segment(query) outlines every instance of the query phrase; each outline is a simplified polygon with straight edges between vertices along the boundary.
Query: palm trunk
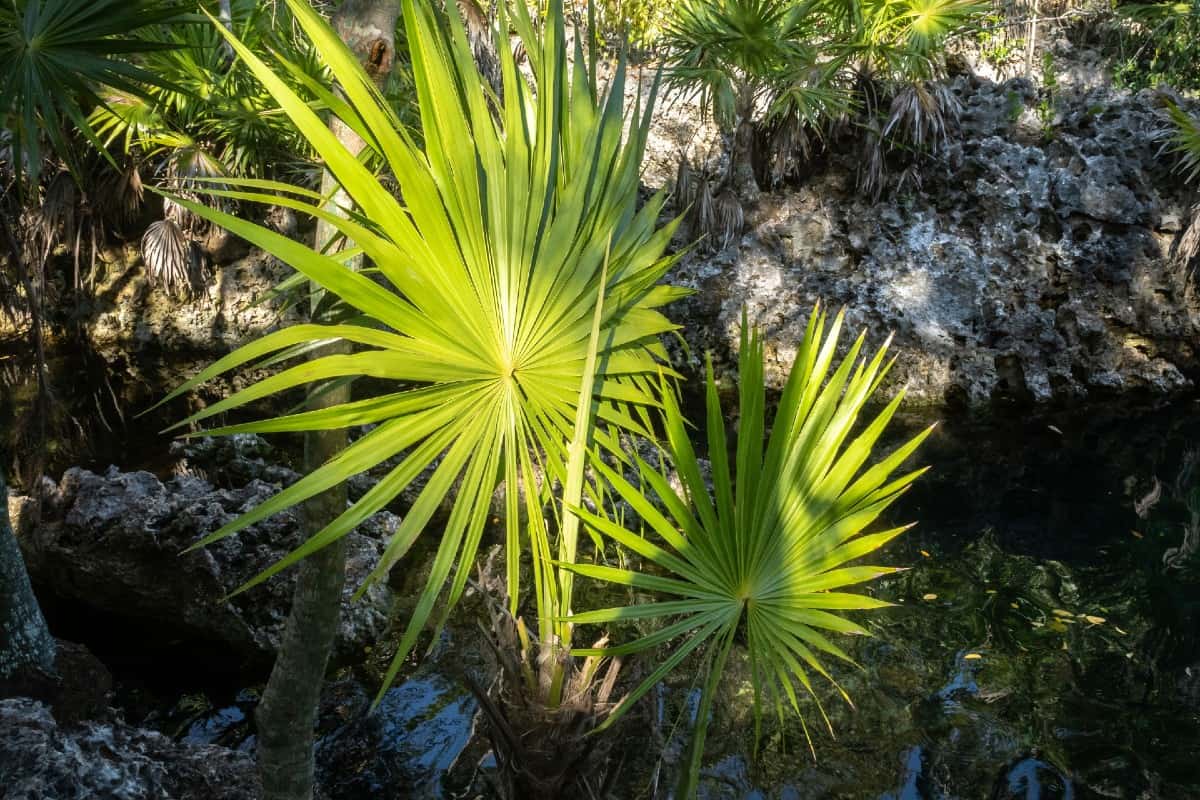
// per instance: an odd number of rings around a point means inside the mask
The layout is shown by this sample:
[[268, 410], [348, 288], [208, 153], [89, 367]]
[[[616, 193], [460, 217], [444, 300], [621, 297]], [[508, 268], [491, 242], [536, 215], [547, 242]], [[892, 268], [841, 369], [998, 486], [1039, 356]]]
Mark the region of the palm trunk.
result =
[[[276, 661], [256, 714], [259, 770], [266, 800], [311, 800], [314, 780], [313, 735], [319, 696], [338, 625], [345, 574], [344, 546], [340, 540], [306, 559], [299, 568], [292, 606]], [[393, 64], [395, 26], [399, 11], [398, 0], [345, 0], [332, 20], [335, 28], [356, 54], [377, 84], [382, 85]], [[309, 536], [325, 527], [346, 508], [346, 491], [341, 485], [307, 502], [303, 509]], [[305, 436], [305, 468], [309, 472], [339, 453], [347, 444], [345, 430], [312, 432]], [[310, 391], [310, 408], [330, 407], [351, 400], [348, 385], [320, 393]], [[365, 144], [347, 127], [335, 120], [330, 126], [344, 146], [353, 153], [359, 153]], [[323, 222], [317, 226], [316, 243], [320, 248], [333, 238], [335, 230]], [[335, 343], [312, 354], [312, 358], [348, 351], [345, 343]], [[327, 171], [322, 179], [322, 193], [331, 192], [338, 184]], [[331, 208], [346, 200], [335, 196]], [[318, 308], [315, 297], [312, 311], [316, 320]]]
[[[218, 20], [224, 27], [232, 29], [232, 13], [231, 0], [220, 0], [218, 6]], [[235, 61], [235, 54], [231, 43], [222, 39], [222, 49], [225, 58], [229, 65]]]
[[755, 130], [753, 121], [755, 100], [753, 89], [749, 84], [739, 90], [730, 167], [732, 188], [742, 200], [752, 202], [757, 199], [760, 191], [755, 175], [753, 162]]
[[0, 511], [0, 680], [7, 680], [29, 671], [53, 674], [56, 651], [54, 639], [50, 633], [33, 592], [18, 543], [9, 519], [7, 504], [7, 487], [0, 477], [0, 499], [4, 504]]

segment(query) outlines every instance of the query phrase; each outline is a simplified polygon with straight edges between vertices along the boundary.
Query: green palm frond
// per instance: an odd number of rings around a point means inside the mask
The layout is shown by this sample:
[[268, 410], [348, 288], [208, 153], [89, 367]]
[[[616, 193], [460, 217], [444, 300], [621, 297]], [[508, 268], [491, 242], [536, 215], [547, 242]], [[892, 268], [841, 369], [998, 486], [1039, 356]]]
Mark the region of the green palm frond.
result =
[[[651, 504], [644, 491], [597, 458], [592, 464], [635, 511], [653, 536], [638, 535], [584, 509], [577, 512], [589, 527], [641, 557], [645, 571], [588, 565], [562, 565], [577, 574], [668, 596], [667, 600], [572, 615], [575, 624], [603, 624], [635, 619], [664, 621], [662, 629], [629, 643], [597, 650], [575, 650], [578, 655], [628, 655], [674, 642], [670, 655], [631, 692], [606, 725], [616, 721], [647, 691], [694, 652], [701, 652], [708, 668], [686, 780], [693, 782], [698, 774], [708, 716], [724, 663], [736, 639], [745, 640], [754, 675], [756, 720], [761, 714], [763, 695], [800, 713], [800, 694], [807, 691], [825, 716], [812, 684], [815, 675], [837, 684], [825, 660], [852, 661], [828, 634], [866, 634], [864, 629], [838, 612], [879, 608], [888, 604], [845, 588], [894, 572], [895, 568], [859, 565], [856, 561], [877, 551], [908, 526], [862, 534], [924, 470], [894, 476], [929, 432], [921, 433], [872, 466], [863, 468], [903, 398], [903, 391], [860, 429], [856, 421], [891, 366], [885, 362], [886, 344], [870, 359], [860, 358], [865, 336], [860, 336], [836, 370], [831, 369], [843, 319], [839, 314], [826, 334], [826, 316], [814, 310], [767, 437], [761, 333], [743, 333], [739, 365], [740, 432], [732, 446], [726, 441], [725, 422], [710, 364], [707, 383], [707, 427], [712, 486], [708, 487], [676, 401], [665, 392], [665, 421], [670, 457], [684, 488], [680, 497], [660, 472], [638, 458], [640, 481], [656, 495], [662, 505]], [[677, 796], [691, 797], [687, 787]]]
[[1170, 103], [1167, 108], [1171, 124], [1165, 133], [1166, 149], [1175, 154], [1179, 159], [1177, 169], [1183, 174], [1189, 183], [1195, 182], [1200, 175], [1200, 123], [1176, 104]]
[[664, 33], [663, 43], [668, 55], [668, 79], [675, 85], [694, 89], [700, 93], [702, 105], [723, 126], [731, 126], [735, 113], [736, 97], [741, 87], [747, 86], [756, 91], [769, 87], [777, 81], [782, 70], [797, 70], [797, 64], [815, 64], [816, 52], [805, 45], [811, 20], [802, 13], [802, 7], [794, 0], [689, 0], [683, 3]]
[[129, 60], [131, 55], [153, 51], [162, 45], [133, 35], [137, 30], [180, 15], [182, 7], [167, 0], [11, 0], [0, 7], [0, 125], [13, 131], [15, 161], [20, 171], [37, 178], [41, 157], [40, 137], [45, 134], [60, 157], [69, 158], [67, 126], [73, 124], [95, 140], [85, 115], [88, 109], [103, 102], [99, 94], [101, 86], [134, 95], [145, 95], [147, 86], [164, 86], [161, 77]]
[[972, 18], [984, 12], [988, 6], [976, 0], [908, 0], [903, 11], [897, 18], [902, 35], [910, 49], [915, 53], [927, 56], [931, 55], [947, 37], [962, 29]]
[[654, 97], [627, 117], [623, 108], [625, 69], [618, 66], [606, 96], [598, 93], [577, 43], [575, 59], [568, 59], [561, 2], [553, 1], [538, 34], [522, 2], [511, 20], [528, 53], [532, 85], [521, 75], [507, 42], [508, 20], [502, 17], [495, 30], [503, 78], [503, 100], [495, 101], [475, 68], [469, 42], [456, 16], [443, 25], [429, 4], [406, 0], [403, 9], [420, 115], [422, 145], [417, 146], [339, 37], [303, 0], [287, 0], [290, 9], [341, 88], [342, 98], [328, 93], [330, 107], [394, 176], [402, 201], [340, 143], [319, 115], [275, 72], [231, 34], [231, 45], [337, 179], [353, 206], [349, 219], [330, 212], [316, 192], [272, 181], [226, 178], [212, 196], [282, 205], [327, 221], [371, 259], [379, 274], [369, 277], [346, 268], [339, 260], [262, 227], [179, 197], [176, 202], [280, 258], [354, 310], [355, 318], [338, 325], [300, 325], [273, 333], [220, 360], [175, 391], [171, 398], [228, 370], [339, 339], [357, 344], [358, 352], [300, 361], [193, 416], [186, 423], [200, 422], [267, 396], [315, 382], [368, 376], [388, 382], [390, 391], [330, 408], [211, 430], [207, 433], [311, 431], [372, 424], [375, 428], [302, 479], [197, 544], [207, 545], [394, 458], [394, 464], [379, 482], [326, 528], [242, 588], [255, 585], [349, 532], [428, 471], [427, 479], [367, 582], [382, 579], [411, 546], [445, 498], [454, 500], [429, 577], [386, 680], [390, 680], [436, 610], [439, 623], [460, 597], [482, 537], [495, 489], [504, 483], [509, 598], [517, 602], [521, 550], [531, 548], [541, 631], [552, 629], [557, 587], [544, 577], [553, 553], [545, 514], [551, 483], [564, 481], [597, 298], [604, 299], [593, 398], [596, 446], [619, 452], [619, 431], [646, 436], [665, 352], [658, 336], [675, 328], [657, 309], [682, 293], [656, 284], [673, 261], [663, 255], [675, 225], [658, 228], [662, 194], [638, 208], [639, 171]]

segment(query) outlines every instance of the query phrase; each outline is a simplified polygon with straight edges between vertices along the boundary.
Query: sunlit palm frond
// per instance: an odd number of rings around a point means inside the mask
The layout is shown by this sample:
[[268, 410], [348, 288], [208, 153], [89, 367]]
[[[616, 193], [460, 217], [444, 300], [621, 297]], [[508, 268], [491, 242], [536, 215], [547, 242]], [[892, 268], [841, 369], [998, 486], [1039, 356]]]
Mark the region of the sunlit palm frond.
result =
[[[645, 537], [586, 510], [577, 511], [587, 525], [642, 558], [644, 570], [588, 565], [563, 565], [578, 574], [663, 595], [665, 600], [575, 614], [575, 624], [607, 624], [628, 620], [661, 620], [664, 627], [639, 639], [612, 648], [575, 650], [578, 655], [629, 655], [672, 643], [669, 656], [630, 693], [607, 724], [612, 724], [661, 679], [693, 653], [701, 653], [707, 670], [686, 777], [693, 786], [699, 771], [710, 710], [724, 663], [735, 641], [744, 639], [755, 679], [755, 715], [761, 715], [763, 696], [800, 714], [800, 694], [807, 692], [825, 716], [812, 683], [815, 675], [837, 683], [826, 665], [827, 657], [851, 661], [829, 634], [865, 634], [866, 630], [840, 613], [888, 605], [867, 595], [847, 592], [846, 588], [896, 571], [892, 568], [857, 564], [907, 528], [863, 534], [924, 470], [894, 476], [929, 432], [921, 433], [873, 465], [865, 465], [903, 398], [903, 392], [861, 426], [859, 416], [889, 369], [885, 345], [870, 359], [860, 357], [865, 335], [858, 338], [836, 370], [832, 367], [842, 321], [840, 314], [827, 332], [825, 315], [814, 310], [772, 423], [766, 424], [762, 335], [743, 331], [739, 367], [740, 423], [735, 443], [726, 441], [725, 420], [710, 365], [707, 383], [707, 425], [712, 484], [707, 485], [680, 410], [670, 393], [666, 393], [665, 420], [670, 458], [684, 489], [679, 495], [656, 468], [638, 458], [641, 488], [598, 459], [592, 463], [649, 529]], [[643, 493], [648, 486], [662, 504], [654, 505]], [[676, 796], [693, 796], [686, 785]]]
[[[443, 25], [430, 4], [405, 0], [403, 10], [420, 113], [421, 145], [416, 144], [337, 34], [302, 0], [287, 3], [341, 88], [342, 97], [326, 92], [329, 109], [359, 135], [397, 183], [402, 201], [329, 131], [325, 121], [282, 78], [231, 34], [230, 44], [322, 159], [353, 205], [349, 219], [328, 211], [323, 197], [312, 191], [267, 180], [220, 178], [212, 196], [284, 206], [326, 220], [372, 261], [378, 275], [362, 276], [316, 248], [180, 197], [176, 202], [277, 256], [355, 311], [355, 319], [339, 325], [300, 325], [277, 331], [217, 362], [173, 393], [172, 397], [227, 371], [269, 357], [278, 363], [336, 338], [358, 344], [360, 352], [300, 361], [189, 418], [198, 423], [258, 399], [314, 382], [370, 376], [390, 385], [389, 392], [325, 409], [212, 430], [207, 433], [306, 431], [376, 425], [328, 463], [198, 543], [209, 544], [393, 458], [398, 459], [376, 485], [329, 525], [244, 587], [248, 588], [345, 535], [425, 474], [427, 478], [367, 583], [382, 579], [411, 546], [444, 500], [453, 499], [428, 582], [415, 607], [384, 689], [430, 619], [442, 621], [461, 595], [486, 526], [495, 489], [504, 483], [509, 598], [519, 598], [520, 553], [529, 546], [536, 578], [549, 568], [550, 534], [544, 521], [549, 482], [563, 480], [597, 300], [602, 296], [601, 350], [593, 395], [599, 425], [593, 434], [597, 446], [619, 451], [617, 430], [646, 436], [665, 350], [657, 337], [675, 327], [655, 309], [682, 293], [656, 284], [673, 261], [662, 255], [675, 226], [658, 227], [663, 195], [638, 208], [639, 170], [653, 101], [624, 114], [625, 66], [617, 66], [607, 95], [598, 95], [577, 42], [575, 59], [568, 58], [561, 2], [552, 2], [539, 31], [521, 3], [495, 26], [504, 92], [497, 111], [474, 64], [471, 47], [456, 15]], [[536, 580], [540, 630], [552, 628], [554, 580]], [[510, 21], [526, 45], [532, 86], [518, 69], [506, 40]]]

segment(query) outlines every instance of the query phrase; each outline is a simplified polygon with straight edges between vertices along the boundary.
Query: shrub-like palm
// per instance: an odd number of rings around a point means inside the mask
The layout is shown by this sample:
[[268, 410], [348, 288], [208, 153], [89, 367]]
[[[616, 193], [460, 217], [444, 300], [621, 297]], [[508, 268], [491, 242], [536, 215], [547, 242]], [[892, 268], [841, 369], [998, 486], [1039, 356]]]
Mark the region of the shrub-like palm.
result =
[[[702, 106], [730, 141], [730, 181], [742, 196], [753, 196], [757, 188], [753, 167], [754, 130], [761, 106], [771, 107], [782, 93], [788, 95], [787, 112], [806, 122], [839, 106], [840, 96], [834, 83], [826, 79], [836, 70], [836, 64], [818, 65], [817, 37], [812, 26], [817, 18], [808, 13], [810, 6], [791, 0], [687, 0], [664, 34], [669, 79], [676, 85], [699, 92]], [[814, 72], [821, 78], [811, 81]]]
[[707, 425], [712, 487], [707, 486], [676, 401], [666, 392], [665, 419], [669, 454], [684, 488], [681, 497], [657, 469], [638, 458], [641, 481], [661, 500], [658, 507], [618, 472], [596, 460], [595, 466], [655, 535], [643, 537], [583, 509], [578, 512], [589, 527], [642, 557], [648, 567], [642, 571], [584, 564], [566, 566], [578, 574], [664, 595], [672, 599], [573, 615], [576, 624], [653, 619], [672, 620], [657, 631], [627, 644], [596, 650], [576, 650], [579, 655], [627, 655], [673, 642], [669, 657], [631, 692], [606, 724], [612, 724], [642, 695], [699, 649], [708, 671], [701, 698], [694, 738], [679, 797], [692, 797], [703, 754], [704, 738], [716, 689], [735, 640], [744, 640], [755, 677], [755, 716], [761, 715], [762, 693], [800, 713], [798, 686], [815, 698], [812, 675], [835, 680], [819, 658], [825, 654], [850, 663], [850, 658], [826, 634], [865, 634], [866, 630], [836, 612], [880, 608], [887, 603], [843, 589], [894, 571], [887, 567], [848, 565], [878, 550], [908, 526], [861, 535], [924, 470], [893, 476], [927, 435], [924, 431], [866, 470], [864, 466], [903, 398], [903, 391], [858, 431], [858, 417], [888, 371], [885, 344], [871, 360], [858, 360], [865, 339], [860, 335], [839, 367], [830, 374], [842, 320], [840, 315], [825, 334], [826, 317], [814, 311], [766, 441], [763, 351], [760, 334], [743, 334], [739, 363], [740, 421], [733, 462], [729, 460], [724, 418], [710, 366], [707, 384]]
[[[379, 272], [375, 278], [349, 270], [337, 260], [250, 222], [180, 199], [188, 208], [274, 254], [337, 297], [357, 316], [341, 325], [298, 325], [269, 335], [212, 365], [174, 393], [258, 359], [292, 355], [337, 338], [360, 345], [360, 352], [306, 361], [269, 377], [189, 418], [197, 422], [306, 383], [369, 376], [390, 383], [389, 392], [329, 408], [208, 431], [265, 433], [375, 426], [334, 459], [202, 541], [215, 541], [395, 457], [398, 461], [376, 485], [326, 528], [248, 584], [253, 585], [349, 532], [432, 469], [368, 581], [379, 580], [405, 554], [445, 498], [454, 499], [432, 569], [388, 676], [389, 682], [442, 597], [441, 619], [461, 594], [482, 536], [495, 489], [505, 483], [509, 597], [516, 603], [522, 517], [527, 522], [535, 579], [544, 573], [551, 548], [543, 514], [551, 479], [563, 480], [598, 297], [604, 297], [593, 409], [602, 424], [594, 439], [615, 449], [618, 429], [643, 433], [663, 350], [657, 336], [673, 327], [655, 308], [678, 294], [656, 284], [671, 262], [662, 255], [673, 228], [657, 229], [661, 196], [637, 210], [639, 171], [649, 117], [636, 111], [625, 134], [623, 68], [603, 97], [578, 50], [572, 68], [565, 49], [561, 3], [553, 2], [538, 34], [522, 2], [511, 19], [528, 52], [533, 87], [521, 75], [507, 42], [507, 20], [498, 25], [504, 97], [498, 101], [484, 86], [457, 15], [444, 27], [429, 4], [406, 0], [403, 10], [420, 112], [422, 146], [417, 146], [342, 42], [303, 0], [287, 0], [345, 97], [325, 92], [323, 99], [395, 176], [401, 201], [339, 143], [321, 118], [280, 77], [231, 35], [234, 48], [323, 160], [355, 206], [350, 220], [329, 211], [318, 194], [281, 184], [244, 180], [238, 190], [213, 190], [215, 195], [288, 205], [331, 223], [369, 257]], [[554, 581], [537, 582], [540, 631], [552, 629]]]
[[12, 0], [0, 6], [0, 125], [12, 132], [16, 170], [20, 174], [26, 166], [35, 180], [41, 168], [41, 136], [46, 135], [59, 158], [71, 158], [69, 125], [75, 125], [86, 134], [92, 130], [85, 117], [91, 106], [98, 104], [101, 85], [134, 94], [144, 94], [148, 85], [162, 85], [159, 76], [127, 60], [128, 55], [156, 50], [162, 44], [135, 36], [139, 28], [180, 15], [181, 5], [164, 0]]

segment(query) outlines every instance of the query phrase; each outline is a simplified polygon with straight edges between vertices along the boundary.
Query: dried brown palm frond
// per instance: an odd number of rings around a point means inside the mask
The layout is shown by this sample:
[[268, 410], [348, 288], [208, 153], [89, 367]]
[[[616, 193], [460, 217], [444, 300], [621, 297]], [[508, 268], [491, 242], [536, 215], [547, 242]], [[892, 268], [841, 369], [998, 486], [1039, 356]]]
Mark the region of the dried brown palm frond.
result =
[[714, 203], [714, 226], [709, 232], [708, 240], [712, 242], [719, 242], [719, 249], [724, 250], [737, 241], [745, 227], [745, 220], [743, 207], [735, 192], [727, 188], [718, 195]]
[[136, 222], [141, 213], [144, 200], [144, 189], [138, 164], [134, 163], [119, 171], [107, 169], [99, 177], [92, 192], [92, 207], [96, 214], [108, 224], [118, 229], [128, 228]]
[[79, 198], [75, 180], [69, 171], [63, 169], [50, 181], [45, 190], [42, 202], [30, 215], [26, 229], [28, 251], [33, 254], [38, 262], [44, 265], [58, 244], [66, 243], [75, 239]]
[[876, 202], [882, 193], [886, 177], [886, 157], [882, 135], [877, 121], [873, 120], [866, 123], [858, 175], [858, 188], [860, 193], [870, 196]]
[[456, 6], [463, 22], [467, 37], [475, 62], [481, 74], [497, 95], [501, 95], [503, 82], [500, 61], [495, 50], [493, 34], [493, 19], [480, 5], [476, 0], [456, 0]]
[[887, 122], [883, 127], [882, 136], [895, 144], [924, 153], [946, 145], [950, 132], [958, 122], [963, 108], [962, 103], [945, 83], [919, 80], [906, 83], [893, 97]]
[[[223, 190], [229, 187], [217, 179], [227, 177], [228, 171], [220, 160], [198, 144], [176, 149], [167, 161], [165, 167], [168, 180], [177, 195], [185, 199], [199, 202], [202, 195], [206, 204], [215, 206], [220, 210], [232, 213], [236, 211], [236, 202], [204, 194], [209, 189]], [[210, 227], [208, 222], [169, 199], [164, 199], [164, 216], [175, 223], [180, 229], [194, 235], [203, 235]]]
[[676, 175], [675, 185], [673, 197], [676, 210], [678, 214], [686, 214], [697, 198], [697, 175], [686, 155], [681, 155]]
[[709, 175], [701, 173], [696, 182], [695, 198], [692, 204], [691, 221], [693, 238], [700, 239], [704, 237], [716, 227], [716, 212], [713, 191], [713, 180]]
[[170, 294], [191, 295], [199, 284], [200, 258], [197, 246], [190, 236], [173, 220], [168, 218], [155, 222], [148, 227], [141, 241], [142, 255], [151, 284], [161, 286]]
[[1175, 258], [1178, 263], [1185, 265], [1190, 264], [1200, 253], [1200, 202], [1192, 206], [1189, 221], [1175, 248]]
[[[868, 112], [858, 179], [859, 191], [877, 201], [888, 183], [888, 153], [899, 152], [907, 154], [907, 163], [895, 182], [897, 190], [906, 186], [920, 187], [922, 180], [922, 161], [945, 147], [957, 125], [964, 106], [947, 84], [930, 80], [914, 80], [903, 84], [893, 96], [886, 118]], [[874, 101], [867, 106], [874, 107]]]
[[[599, 798], [609, 794], [608, 782], [616, 777], [616, 770], [606, 769], [611, 738], [590, 735], [616, 707], [612, 696], [621, 665], [620, 658], [574, 658], [554, 642], [540, 642], [505, 608], [503, 576], [492, 577], [491, 558], [480, 572], [480, 581], [488, 587], [481, 594], [489, 605], [490, 626], [481, 626], [499, 667], [499, 674], [490, 689], [479, 686], [470, 674], [463, 677], [481, 705], [496, 760], [500, 795], [507, 800], [523, 800], [527, 798]], [[550, 699], [555, 672], [561, 668], [565, 676], [561, 702], [556, 708]], [[594, 647], [605, 647], [608, 639], [602, 639]]]
[[[758, 157], [756, 168], [760, 182], [776, 189], [785, 182], [799, 178], [801, 168], [813, 155], [813, 136], [804, 122], [794, 115], [783, 115], [770, 120], [756, 131], [757, 144], [755, 150]], [[815, 138], [819, 138], [819, 131], [814, 131]]]

